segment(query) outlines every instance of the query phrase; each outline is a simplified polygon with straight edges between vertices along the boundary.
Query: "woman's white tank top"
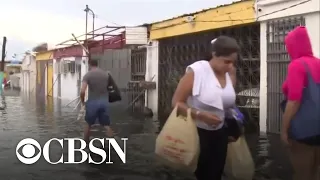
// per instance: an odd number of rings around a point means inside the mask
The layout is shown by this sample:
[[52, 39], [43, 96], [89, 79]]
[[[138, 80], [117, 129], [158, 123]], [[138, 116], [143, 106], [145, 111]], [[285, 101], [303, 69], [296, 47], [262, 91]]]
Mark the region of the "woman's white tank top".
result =
[[187, 103], [192, 108], [207, 112], [212, 113], [218, 116], [222, 121], [222, 123], [216, 127], [207, 124], [199, 120], [195, 120], [198, 127], [203, 129], [210, 130], [217, 130], [223, 127], [225, 117], [229, 109], [235, 106], [236, 95], [233, 86], [232, 81], [229, 74], [226, 72], [226, 87], [222, 88], [217, 78], [208, 61], [201, 60], [203, 61], [198, 61], [188, 66], [186, 70], [188, 72], [191, 68], [194, 73], [194, 79], [192, 92], [192, 96], [189, 97]]

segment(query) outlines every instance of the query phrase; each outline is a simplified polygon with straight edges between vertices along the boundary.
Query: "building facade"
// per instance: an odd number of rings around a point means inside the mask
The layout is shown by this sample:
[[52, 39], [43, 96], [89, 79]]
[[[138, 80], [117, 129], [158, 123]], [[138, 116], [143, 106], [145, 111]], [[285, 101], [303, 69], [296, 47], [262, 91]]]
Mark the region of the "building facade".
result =
[[11, 89], [20, 90], [21, 90], [22, 82], [22, 61], [18, 60], [12, 60], [8, 65], [7, 63], [5, 69], [8, 74], [9, 74], [7, 79], [10, 84]]
[[157, 89], [149, 92], [148, 95], [149, 106], [153, 111], [158, 112], [159, 118], [166, 118], [171, 110], [171, 100], [176, 87], [185, 70], [186, 66], [196, 61], [201, 60], [210, 53], [210, 44], [211, 40], [221, 35], [233, 37], [237, 40], [242, 50], [241, 57], [237, 63], [237, 69], [238, 77], [236, 90], [238, 95], [238, 105], [252, 123], [253, 126], [259, 126], [258, 114], [259, 116], [258, 92], [260, 80], [259, 76], [260, 60], [259, 49], [260, 41], [260, 30], [259, 23], [256, 23], [254, 6], [255, 2], [251, 0], [241, 1], [185, 15], [175, 18], [152, 24], [150, 32], [151, 43], [147, 50], [147, 79], [156, 74]]
[[279, 133], [281, 128], [282, 113], [280, 107], [280, 101], [284, 98], [281, 91], [282, 84], [287, 74], [287, 68], [290, 60], [285, 47], [284, 39], [287, 33], [296, 27], [302, 25], [307, 27], [313, 48], [314, 54], [319, 57], [320, 41], [320, 0], [260, 0], [256, 2], [256, 17], [260, 24], [260, 51], [261, 67], [260, 74], [261, 79], [260, 86], [260, 130], [263, 132]]
[[80, 93], [81, 80], [87, 71], [87, 58], [85, 53], [80, 45], [75, 45], [67, 47], [55, 49], [53, 52], [53, 64], [52, 91], [48, 92], [55, 98], [62, 99], [62, 100], [71, 101], [79, 97]]
[[22, 74], [21, 81], [21, 90], [22, 92], [30, 94], [35, 95], [36, 91], [36, 78], [37, 74], [36, 65], [36, 57], [30, 53], [26, 53], [22, 60], [22, 64], [21, 69], [22, 69], [21, 74]]
[[[101, 68], [112, 73], [115, 80], [121, 89], [126, 89], [128, 83], [130, 79], [131, 61], [130, 50], [138, 45], [143, 45], [147, 44], [147, 28], [143, 26], [137, 27], [108, 27], [107, 25], [105, 33], [98, 33], [95, 37], [102, 36], [103, 40], [94, 40], [94, 37], [83, 39], [84, 45], [88, 47], [89, 57], [83, 46], [78, 43], [69, 44], [74, 40], [68, 40], [58, 45], [63, 46], [64, 47], [47, 50], [47, 43], [41, 44], [34, 49], [35, 51], [37, 47], [40, 52], [36, 53], [37, 76], [36, 81], [36, 90], [37, 96], [46, 100], [61, 99], [57, 102], [60, 104], [62, 99], [65, 103], [71, 102], [80, 102], [74, 100], [78, 99], [80, 95], [81, 82], [84, 76], [88, 71], [88, 63], [89, 59], [97, 59]], [[115, 31], [119, 31], [119, 35], [111, 34], [107, 34]]]
[[37, 74], [36, 81], [36, 90], [37, 98], [44, 100], [45, 100], [47, 96], [52, 96], [53, 82], [53, 50], [47, 50], [49, 51], [45, 51], [36, 53], [36, 70]]
[[117, 106], [129, 108], [133, 107], [132, 108], [133, 111], [140, 111], [144, 108], [145, 102], [144, 103], [145, 96], [141, 95], [145, 90], [139, 87], [139, 83], [145, 80], [145, 76], [146, 50], [143, 48], [138, 48], [138, 46], [145, 46], [148, 41], [148, 27], [142, 26], [138, 26], [136, 27], [130, 27], [120, 28], [121, 33], [106, 38], [89, 44], [90, 58], [97, 60], [100, 68], [111, 73], [121, 92], [122, 96], [122, 102], [112, 103], [113, 107]]

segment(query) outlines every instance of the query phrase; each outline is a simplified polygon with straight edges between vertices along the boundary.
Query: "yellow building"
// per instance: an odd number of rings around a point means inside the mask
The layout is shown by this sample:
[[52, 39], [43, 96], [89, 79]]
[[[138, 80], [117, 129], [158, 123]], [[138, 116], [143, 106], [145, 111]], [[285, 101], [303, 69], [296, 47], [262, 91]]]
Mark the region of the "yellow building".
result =
[[36, 54], [37, 74], [36, 91], [38, 95], [38, 96], [43, 97], [48, 96], [52, 96], [53, 89], [52, 91], [53, 83], [53, 51], [43, 51], [45, 52], [40, 52]]
[[213, 8], [208, 9], [193, 13], [187, 14], [174, 18], [153, 23], [151, 26], [150, 35], [151, 40], [158, 39], [175, 36], [215, 29], [230, 27], [234, 26], [247, 24], [255, 22], [255, 16], [254, 5], [255, 1], [251, 0], [244, 0], [230, 4], [223, 5]]
[[202, 60], [210, 54], [210, 44], [211, 40], [221, 35], [233, 37], [237, 40], [241, 48], [241, 59], [237, 63], [238, 76], [236, 89], [239, 99], [238, 105], [243, 109], [242, 111], [247, 115], [248, 119], [258, 122], [259, 108], [252, 108], [247, 103], [247, 97], [239, 97], [243, 94], [250, 93], [255, 89], [259, 87], [260, 79], [260, 73], [259, 69], [260, 65], [259, 57], [260, 51], [260, 26], [255, 17], [254, 0], [244, 0], [204, 10], [157, 22], [151, 24], [150, 33], [150, 37], [153, 48], [148, 48], [154, 59], [148, 63], [149, 69], [155, 70], [149, 75], [157, 74], [157, 93], [150, 92], [147, 98], [153, 100], [147, 103], [149, 107], [159, 115], [160, 119], [168, 116], [171, 110], [171, 99], [180, 77], [184, 74], [186, 66], [198, 60]]

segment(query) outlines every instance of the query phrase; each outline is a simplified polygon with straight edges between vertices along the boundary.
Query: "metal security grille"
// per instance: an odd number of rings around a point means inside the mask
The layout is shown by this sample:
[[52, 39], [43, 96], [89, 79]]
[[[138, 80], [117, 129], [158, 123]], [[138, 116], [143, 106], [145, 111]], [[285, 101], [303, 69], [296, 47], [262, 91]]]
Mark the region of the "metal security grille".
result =
[[287, 74], [287, 68], [290, 60], [286, 50], [284, 39], [288, 32], [296, 27], [301, 25], [305, 25], [305, 17], [293, 17], [291, 18], [281, 19], [267, 22], [267, 131], [273, 133], [279, 133], [281, 128], [281, 119], [282, 113], [280, 107], [280, 103], [283, 98], [282, 92], [281, 88]]
[[131, 80], [128, 84], [128, 90], [130, 90], [129, 97], [129, 102], [133, 104], [130, 104], [133, 112], [141, 112], [143, 109], [145, 105], [145, 95], [144, 91], [140, 86], [140, 81], [144, 81], [145, 80], [146, 66], [146, 52], [147, 54], [146, 48], [141, 48], [143, 49], [132, 49], [131, 52]]
[[141, 48], [143, 49], [133, 49], [131, 52], [131, 80], [139, 81], [144, 80], [145, 80], [146, 66], [146, 52], [147, 54], [146, 48]]
[[171, 110], [171, 100], [177, 85], [187, 66], [192, 63], [199, 60], [204, 59], [209, 52], [211, 40], [221, 35], [226, 35], [235, 38], [241, 47], [241, 57], [237, 64], [237, 85], [236, 90], [238, 94], [238, 104], [246, 115], [248, 119], [256, 124], [259, 120], [257, 116], [259, 111], [259, 106], [254, 106], [248, 105], [247, 100], [259, 92], [260, 72], [260, 25], [257, 23], [234, 27], [209, 31], [174, 37], [163, 39], [159, 41], [159, 98], [158, 107], [159, 117], [163, 119], [167, 118]]

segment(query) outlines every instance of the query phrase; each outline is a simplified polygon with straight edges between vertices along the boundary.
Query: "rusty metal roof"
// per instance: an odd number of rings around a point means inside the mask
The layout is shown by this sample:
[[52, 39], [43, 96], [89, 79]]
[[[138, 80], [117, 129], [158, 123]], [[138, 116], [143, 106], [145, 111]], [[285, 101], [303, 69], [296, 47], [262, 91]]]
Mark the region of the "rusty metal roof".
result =
[[218, 6], [205, 9], [191, 13], [189, 13], [178, 16], [168, 19], [163, 20], [150, 23], [148, 24], [150, 25], [160, 23], [167, 21], [173, 20], [179, 18], [181, 18], [187, 16], [192, 16], [197, 14], [206, 12], [207, 11], [223, 7], [228, 6], [239, 3], [247, 1], [254, 1], [252, 0], [238, 0], [240, 1], [235, 1], [231, 3], [220, 5], [218, 5]]

